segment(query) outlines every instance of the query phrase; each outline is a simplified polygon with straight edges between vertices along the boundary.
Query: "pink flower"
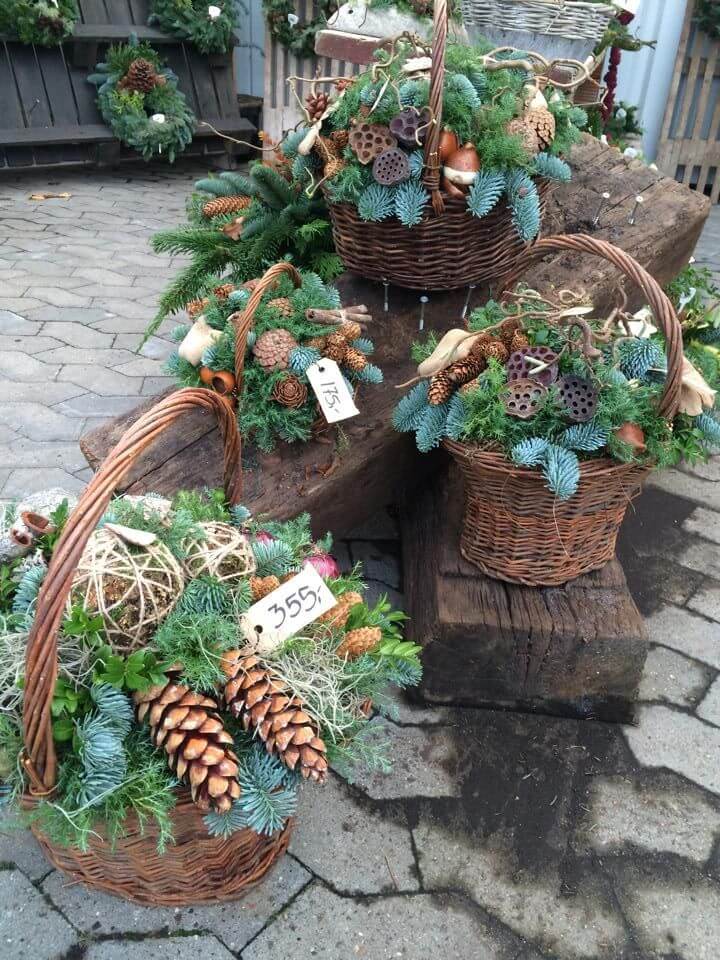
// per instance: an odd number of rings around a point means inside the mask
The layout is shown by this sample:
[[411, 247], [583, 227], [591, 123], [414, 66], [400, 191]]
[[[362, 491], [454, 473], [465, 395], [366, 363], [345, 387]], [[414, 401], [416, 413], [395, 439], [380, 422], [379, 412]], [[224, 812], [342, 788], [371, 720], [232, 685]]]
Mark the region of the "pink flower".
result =
[[318, 551], [311, 554], [306, 559], [312, 564], [321, 576], [336, 579], [340, 577], [341, 573], [339, 566], [335, 558], [331, 555], [327, 553]]

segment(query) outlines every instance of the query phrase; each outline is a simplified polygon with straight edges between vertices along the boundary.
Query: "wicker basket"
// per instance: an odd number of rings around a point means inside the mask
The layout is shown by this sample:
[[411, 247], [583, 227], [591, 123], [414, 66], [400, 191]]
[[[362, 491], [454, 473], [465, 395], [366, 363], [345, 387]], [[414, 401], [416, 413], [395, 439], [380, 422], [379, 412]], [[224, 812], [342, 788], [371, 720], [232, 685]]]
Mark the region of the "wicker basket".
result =
[[590, 55], [610, 22], [620, 11], [610, 4], [586, 2], [582, 0], [461, 0], [463, 19], [472, 39], [479, 35], [499, 46], [507, 45], [541, 54], [549, 59], [567, 58], [583, 61]]
[[[614, 556], [617, 535], [629, 503], [639, 493], [650, 466], [622, 463], [607, 458], [581, 462], [579, 491], [567, 501], [560, 501], [548, 490], [539, 471], [516, 466], [501, 452], [447, 440], [443, 443], [459, 466], [465, 478], [465, 511], [460, 548], [463, 556], [487, 574], [501, 580], [535, 586], [560, 584], [604, 565]], [[667, 342], [668, 372], [658, 411], [659, 415], [671, 420], [678, 411], [683, 353], [681, 329], [672, 305], [658, 284], [632, 257], [611, 244], [587, 235], [551, 237], [540, 241], [523, 260], [511, 282], [515, 282], [525, 270], [548, 253], [567, 250], [604, 257], [640, 287]]]
[[[436, 121], [430, 128], [424, 144], [424, 185], [432, 194], [432, 203], [418, 225], [408, 228], [395, 218], [378, 223], [362, 221], [353, 205], [329, 203], [329, 209], [336, 249], [347, 269], [368, 279], [389, 282], [405, 288], [420, 290], [452, 290], [468, 285], [495, 281], [511, 272], [517, 260], [530, 245], [518, 236], [509, 207], [503, 202], [481, 220], [468, 211], [465, 200], [442, 197], [439, 190], [440, 178], [439, 144], [442, 125], [442, 107], [445, 53], [448, 23], [447, 0], [436, 0], [434, 7], [433, 55], [430, 82], [429, 106]], [[543, 213], [550, 183], [540, 181], [541, 209]]]
[[[225, 488], [229, 503], [238, 504], [242, 496], [241, 449], [234, 415], [229, 404], [208, 390], [188, 388], [178, 391], [152, 408], [132, 425], [109, 454], [79, 500], [56, 547], [38, 599], [36, 616], [27, 646], [24, 705], [24, 765], [29, 782], [28, 806], [53, 793], [57, 778], [57, 763], [52, 731], [51, 705], [57, 674], [57, 637], [75, 572], [85, 546], [113, 496], [113, 492], [142, 453], [174, 422], [199, 407], [216, 414], [224, 444]], [[152, 825], [143, 831], [135, 820], [127, 821], [127, 834], [113, 845], [100, 836], [91, 839], [88, 851], [54, 845], [36, 826], [33, 830], [50, 861], [74, 880], [142, 904], [177, 906], [236, 898], [260, 881], [287, 847], [292, 823], [273, 837], [264, 837], [246, 828], [225, 839], [210, 837], [199, 811], [184, 788], [178, 788], [178, 803], [171, 813], [176, 841], [160, 856]]]

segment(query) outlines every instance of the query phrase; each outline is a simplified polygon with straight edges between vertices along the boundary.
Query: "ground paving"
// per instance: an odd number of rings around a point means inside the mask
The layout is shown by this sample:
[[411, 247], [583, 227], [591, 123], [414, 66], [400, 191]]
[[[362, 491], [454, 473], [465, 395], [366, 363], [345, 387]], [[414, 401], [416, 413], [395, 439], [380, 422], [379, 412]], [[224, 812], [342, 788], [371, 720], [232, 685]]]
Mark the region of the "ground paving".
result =
[[[398, 760], [392, 775], [347, 782], [333, 774], [325, 790], [303, 789], [291, 851], [264, 885], [237, 904], [178, 910], [139, 908], [69, 883], [47, 864], [31, 836], [8, 827], [0, 835], [0, 956], [13, 960], [184, 960], [188, 958], [259, 960], [426, 960], [439, 954], [463, 960], [718, 960], [720, 948], [720, 461], [668, 473], [656, 477], [626, 524], [619, 551], [634, 595], [646, 619], [652, 645], [643, 681], [638, 725], [625, 727], [492, 711], [419, 707], [400, 699], [389, 726]], [[149, 254], [146, 240], [155, 229], [178, 222], [196, 167], [184, 166], [170, 173], [152, 168], [119, 173], [39, 174], [0, 181], [0, 498], [55, 484], [79, 490], [89, 475], [76, 441], [83, 430], [163, 389], [162, 359], [171, 348], [163, 335], [152, 340], [139, 359], [133, 351], [163, 285], [178, 263]], [[402, 594], [397, 527], [389, 513], [358, 531], [338, 550], [345, 564], [362, 557], [372, 573], [372, 590]], [[720, 208], [716, 208], [695, 256], [720, 274]], [[27, 196], [36, 190], [69, 191], [70, 200], [31, 203]]]

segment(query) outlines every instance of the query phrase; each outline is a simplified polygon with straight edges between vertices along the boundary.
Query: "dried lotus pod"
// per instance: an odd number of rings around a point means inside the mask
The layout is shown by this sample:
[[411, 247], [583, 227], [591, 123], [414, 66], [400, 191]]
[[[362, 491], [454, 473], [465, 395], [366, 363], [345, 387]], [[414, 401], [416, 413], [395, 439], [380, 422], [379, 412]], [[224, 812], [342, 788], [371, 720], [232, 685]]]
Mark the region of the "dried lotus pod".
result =
[[391, 120], [389, 127], [391, 134], [404, 146], [409, 148], [421, 146], [424, 142], [431, 118], [431, 113], [428, 106], [419, 111], [409, 106]]
[[364, 122], [358, 122], [350, 132], [348, 141], [351, 148], [356, 155], [360, 163], [364, 165], [368, 164], [385, 151], [397, 146], [397, 142], [390, 132], [389, 128], [383, 125]]
[[540, 381], [528, 378], [518, 378], [509, 383], [501, 392], [500, 396], [507, 412], [511, 416], [524, 420], [530, 419], [534, 416], [543, 400], [547, 397], [548, 390]]
[[579, 423], [589, 421], [594, 415], [597, 407], [598, 395], [597, 390], [589, 380], [575, 375], [565, 375], [556, 382], [562, 402], [569, 417], [574, 421]]
[[[526, 347], [511, 354], [507, 362], [508, 381], [531, 378], [540, 382], [547, 387], [556, 380], [558, 375], [558, 355], [548, 347], [541, 346]], [[536, 366], [532, 360], [549, 365], [544, 369], [536, 373]]]
[[391, 148], [382, 153], [374, 160], [372, 172], [376, 182], [385, 186], [393, 186], [410, 178], [410, 168], [407, 155], [401, 150], [397, 148]]

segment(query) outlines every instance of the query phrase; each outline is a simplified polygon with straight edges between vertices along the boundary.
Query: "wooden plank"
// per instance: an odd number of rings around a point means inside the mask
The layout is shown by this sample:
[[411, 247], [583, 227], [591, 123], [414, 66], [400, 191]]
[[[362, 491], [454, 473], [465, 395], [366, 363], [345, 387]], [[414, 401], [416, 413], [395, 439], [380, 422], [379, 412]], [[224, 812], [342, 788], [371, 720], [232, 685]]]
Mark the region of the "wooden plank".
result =
[[49, 143], [66, 143], [97, 142], [114, 138], [112, 131], [104, 123], [94, 125], [69, 125], [61, 127], [35, 128], [30, 128], [23, 130], [0, 130], [0, 145], [10, 145], [14, 144], [28, 146]]
[[32, 128], [45, 128], [53, 125], [47, 95], [33, 47], [17, 44], [10, 44], [14, 75], [26, 126]]
[[426, 702], [519, 710], [619, 722], [632, 722], [637, 691], [648, 649], [647, 637], [641, 618], [627, 588], [622, 568], [617, 560], [562, 587], [536, 589], [499, 582], [484, 575], [461, 557], [458, 541], [463, 509], [462, 480], [455, 468], [444, 466], [434, 484], [403, 498], [401, 514], [404, 567], [405, 606], [413, 626], [413, 639], [423, 645], [423, 678], [416, 696]]
[[104, 0], [109, 22], [114, 23], [127, 25], [132, 23], [132, 14], [129, 0]]
[[41, 71], [45, 88], [47, 94], [52, 121], [55, 127], [79, 124], [79, 118], [69, 74], [65, 61], [62, 48], [43, 48], [37, 47], [36, 52], [37, 61]]
[[140, 40], [146, 40], [152, 44], [173, 45], [178, 43], [177, 39], [159, 29], [145, 25], [135, 25], [130, 22], [128, 14], [128, 21], [119, 24], [115, 23], [93, 22], [77, 23], [73, 31], [73, 39], [78, 42], [126, 42], [131, 32], [137, 35]]
[[149, 0], [130, 0], [130, 4], [132, 19], [132, 23], [138, 25], [146, 25], [150, 14], [150, 4]]
[[104, 24], [109, 22], [107, 11], [103, 0], [79, 0], [79, 6], [81, 21], [83, 23]]
[[22, 128], [25, 122], [11, 64], [9, 45], [0, 42], [0, 130], [6, 128], [13, 129]]
[[191, 79], [198, 107], [197, 112], [197, 117], [199, 121], [213, 116], [217, 116], [222, 114], [213, 82], [211, 71], [206, 58], [193, 46], [189, 44], [184, 47], [189, 70], [189, 79]]

